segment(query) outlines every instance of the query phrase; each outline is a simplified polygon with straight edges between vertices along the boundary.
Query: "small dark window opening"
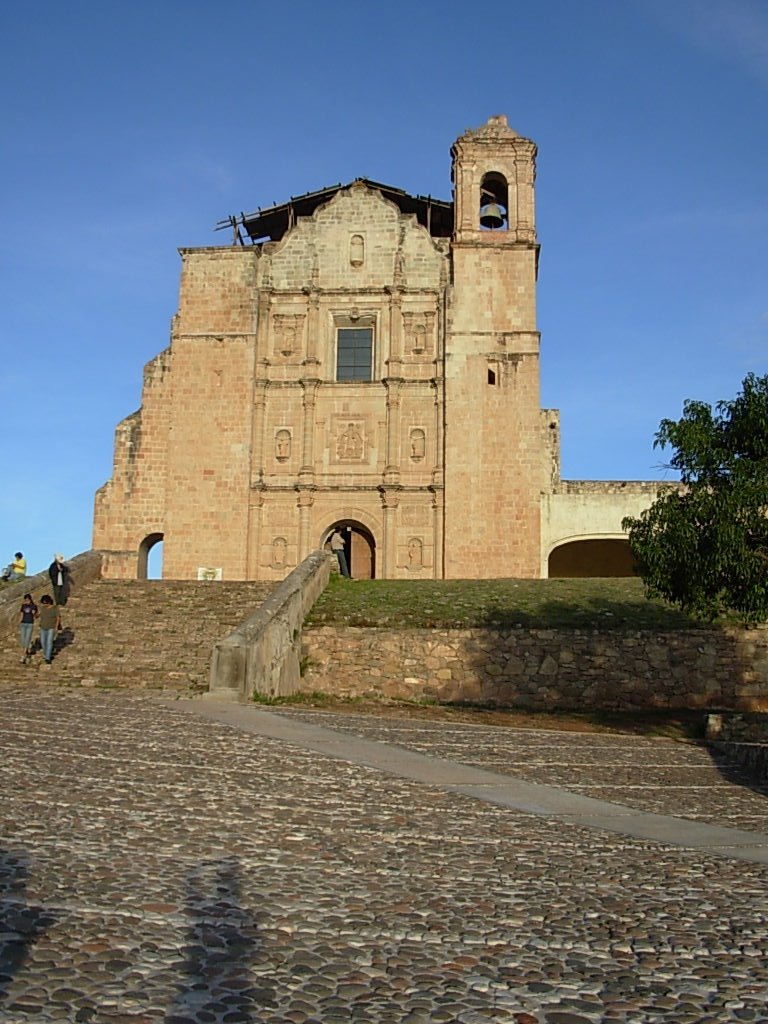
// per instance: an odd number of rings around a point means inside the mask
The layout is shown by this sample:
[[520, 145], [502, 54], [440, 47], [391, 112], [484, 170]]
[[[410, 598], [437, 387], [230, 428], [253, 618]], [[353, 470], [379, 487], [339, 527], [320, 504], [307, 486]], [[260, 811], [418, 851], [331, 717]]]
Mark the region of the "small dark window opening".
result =
[[373, 332], [372, 328], [339, 328], [337, 332], [337, 364], [336, 381], [370, 381], [372, 377], [372, 354]]
[[496, 375], [495, 371], [489, 368], [487, 372], [488, 385], [496, 385]]

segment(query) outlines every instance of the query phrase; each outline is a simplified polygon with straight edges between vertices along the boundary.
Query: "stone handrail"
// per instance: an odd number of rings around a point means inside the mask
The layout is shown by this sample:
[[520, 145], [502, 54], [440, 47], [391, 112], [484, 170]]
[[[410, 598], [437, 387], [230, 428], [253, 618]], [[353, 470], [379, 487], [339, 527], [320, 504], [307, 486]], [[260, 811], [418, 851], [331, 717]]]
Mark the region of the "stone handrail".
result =
[[213, 649], [208, 697], [223, 700], [247, 701], [256, 693], [272, 696], [286, 696], [301, 689], [300, 658], [302, 624], [310, 609], [328, 583], [332, 558], [328, 552], [316, 551], [310, 555], [280, 583], [265, 602], [227, 637], [215, 645]]
[[[19, 610], [23, 596], [27, 592], [31, 593], [37, 604], [45, 593], [52, 595], [51, 581], [47, 569], [39, 573], [24, 577], [17, 582], [0, 584], [0, 635], [10, 633], [19, 622]], [[76, 598], [78, 587], [100, 578], [102, 574], [103, 552], [90, 550], [65, 561], [71, 570], [72, 593]]]

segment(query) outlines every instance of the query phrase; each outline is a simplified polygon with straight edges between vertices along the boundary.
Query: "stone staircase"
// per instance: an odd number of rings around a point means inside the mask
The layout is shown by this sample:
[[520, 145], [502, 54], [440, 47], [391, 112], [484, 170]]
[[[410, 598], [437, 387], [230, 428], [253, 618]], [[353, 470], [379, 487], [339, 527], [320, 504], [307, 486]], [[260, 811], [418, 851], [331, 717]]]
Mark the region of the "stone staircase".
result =
[[208, 688], [212, 647], [258, 608], [275, 586], [271, 583], [239, 582], [133, 581], [98, 580], [83, 586], [62, 610], [62, 631], [56, 641], [53, 665], [46, 666], [38, 649], [29, 665], [21, 665], [17, 630], [4, 638], [0, 652], [0, 683], [16, 683], [30, 681], [93, 687], [127, 687], [199, 692]]

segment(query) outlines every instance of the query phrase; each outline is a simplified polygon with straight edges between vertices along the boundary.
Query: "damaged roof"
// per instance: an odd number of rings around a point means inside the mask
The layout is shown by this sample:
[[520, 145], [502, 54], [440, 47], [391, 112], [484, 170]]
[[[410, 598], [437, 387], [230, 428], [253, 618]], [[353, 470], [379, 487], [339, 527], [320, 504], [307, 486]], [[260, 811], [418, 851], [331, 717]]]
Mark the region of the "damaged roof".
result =
[[218, 222], [215, 229], [220, 230], [228, 228], [233, 231], [234, 244], [259, 244], [265, 241], [278, 241], [294, 226], [298, 218], [311, 216], [317, 208], [332, 199], [337, 193], [358, 183], [378, 191], [387, 199], [395, 203], [403, 213], [415, 215], [419, 223], [425, 227], [433, 237], [450, 237], [453, 230], [453, 203], [428, 196], [414, 196], [400, 189], [364, 178], [359, 178], [345, 185], [341, 183], [291, 198], [288, 202], [257, 210], [251, 213], [240, 213]]

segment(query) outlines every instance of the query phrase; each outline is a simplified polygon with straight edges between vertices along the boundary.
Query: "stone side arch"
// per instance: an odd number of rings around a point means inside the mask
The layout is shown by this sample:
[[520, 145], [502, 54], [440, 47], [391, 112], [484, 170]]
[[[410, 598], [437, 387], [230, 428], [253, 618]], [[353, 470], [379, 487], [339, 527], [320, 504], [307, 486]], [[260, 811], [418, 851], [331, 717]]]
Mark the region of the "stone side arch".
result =
[[148, 578], [148, 564], [149, 554], [152, 548], [158, 543], [163, 541], [165, 535], [161, 532], [156, 532], [147, 535], [139, 544], [137, 566], [137, 579], [143, 580]]
[[358, 506], [344, 505], [331, 512], [325, 511], [314, 520], [313, 530], [321, 547], [323, 539], [330, 535], [335, 524], [342, 521], [356, 521], [368, 531], [374, 539], [378, 548], [381, 547], [383, 535], [383, 525], [380, 519], [368, 510]]
[[320, 520], [323, 524], [318, 531], [318, 546], [328, 548], [328, 541], [333, 530], [337, 528], [351, 532], [346, 552], [351, 575], [356, 578], [377, 578], [381, 560], [381, 532], [375, 528], [374, 517], [360, 509], [347, 507], [339, 510], [333, 518], [326, 515]]
[[626, 534], [596, 534], [578, 536], [561, 539], [551, 545], [547, 555], [547, 578], [630, 577], [635, 576], [634, 561]]

